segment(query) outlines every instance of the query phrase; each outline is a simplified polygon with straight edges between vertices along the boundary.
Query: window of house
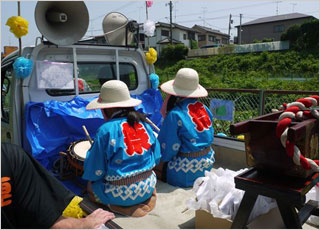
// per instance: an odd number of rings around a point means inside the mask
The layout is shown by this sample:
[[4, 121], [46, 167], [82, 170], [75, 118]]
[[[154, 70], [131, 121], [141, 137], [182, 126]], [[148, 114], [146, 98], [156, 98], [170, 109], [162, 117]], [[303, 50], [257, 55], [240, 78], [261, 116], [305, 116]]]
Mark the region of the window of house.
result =
[[183, 40], [187, 40], [187, 34], [183, 34]]
[[190, 32], [189, 34], [188, 32], [188, 39], [193, 40], [195, 40], [195, 33]]
[[165, 36], [169, 37], [169, 31], [167, 30], [161, 30], [161, 36]]
[[11, 85], [13, 77], [12, 74], [13, 74], [13, 70], [12, 66], [11, 66], [3, 71], [2, 70], [1, 77], [1, 120], [7, 123], [9, 123], [10, 107], [11, 93], [12, 89]]
[[[95, 93], [99, 92], [101, 87], [106, 81], [111, 80], [117, 79], [116, 74], [116, 63], [77, 63], [78, 69], [78, 82], [79, 94], [90, 93]], [[138, 86], [138, 79], [137, 72], [135, 66], [129, 63], [119, 63], [119, 70], [120, 80], [124, 82], [128, 86], [129, 90], [135, 90]], [[75, 93], [74, 89], [47, 89], [47, 94], [54, 96], [67, 95], [71, 95]]]
[[279, 33], [284, 31], [284, 25], [275, 25], [273, 28], [274, 33]]
[[198, 35], [198, 41], [206, 41], [206, 35]]
[[208, 40], [214, 42], [215, 40], [215, 36], [209, 35]]
[[215, 39], [216, 43], [219, 43], [217, 44], [221, 43], [221, 39]]

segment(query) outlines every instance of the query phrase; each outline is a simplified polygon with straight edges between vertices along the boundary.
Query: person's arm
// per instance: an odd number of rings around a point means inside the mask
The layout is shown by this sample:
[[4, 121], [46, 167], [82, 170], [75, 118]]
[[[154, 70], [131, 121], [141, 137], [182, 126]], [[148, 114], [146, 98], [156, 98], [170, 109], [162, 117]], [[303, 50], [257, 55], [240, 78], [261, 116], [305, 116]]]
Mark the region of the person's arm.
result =
[[76, 219], [76, 218], [60, 216], [57, 220], [51, 227], [53, 229], [95, 229], [100, 227], [100, 226], [106, 222], [115, 218], [115, 215], [112, 213], [99, 208], [100, 209], [97, 209], [89, 215], [84, 218]]
[[87, 154], [86, 158], [84, 162], [84, 172], [82, 176], [83, 179], [90, 181], [96, 181], [101, 179], [104, 175], [106, 171], [107, 162], [106, 161], [106, 156], [107, 144], [109, 144], [109, 140], [108, 133], [103, 132], [103, 130], [99, 130], [93, 143]]

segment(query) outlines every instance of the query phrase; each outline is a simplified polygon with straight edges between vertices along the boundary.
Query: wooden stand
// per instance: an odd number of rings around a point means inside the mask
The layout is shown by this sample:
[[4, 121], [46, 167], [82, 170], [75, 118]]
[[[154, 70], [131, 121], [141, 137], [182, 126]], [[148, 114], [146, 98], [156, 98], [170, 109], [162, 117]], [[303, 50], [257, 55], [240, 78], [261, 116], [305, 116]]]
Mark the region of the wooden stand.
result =
[[[315, 173], [311, 176], [307, 178], [299, 178], [276, 174], [268, 173], [263, 171], [259, 171], [255, 168], [252, 168], [235, 177], [235, 187], [245, 191], [245, 193], [237, 213], [233, 222], [232, 227], [238, 229], [246, 227], [249, 216], [253, 208], [258, 195], [262, 195], [276, 199], [282, 218], [287, 228], [302, 228], [303, 223], [308, 219], [310, 215], [319, 215], [319, 203], [312, 200], [305, 204], [306, 199], [305, 195], [319, 180], [319, 173]], [[300, 211], [296, 212], [296, 207]]]

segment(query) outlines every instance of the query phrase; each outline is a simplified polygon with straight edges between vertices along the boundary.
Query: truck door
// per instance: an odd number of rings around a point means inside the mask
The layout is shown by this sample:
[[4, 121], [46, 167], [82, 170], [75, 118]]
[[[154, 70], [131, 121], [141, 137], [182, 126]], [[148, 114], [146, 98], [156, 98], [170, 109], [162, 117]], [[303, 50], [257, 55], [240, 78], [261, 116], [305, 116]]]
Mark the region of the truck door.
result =
[[12, 94], [13, 70], [12, 64], [5, 67], [1, 70], [1, 141], [3, 142], [7, 142], [12, 143], [13, 139], [12, 110], [13, 107]]

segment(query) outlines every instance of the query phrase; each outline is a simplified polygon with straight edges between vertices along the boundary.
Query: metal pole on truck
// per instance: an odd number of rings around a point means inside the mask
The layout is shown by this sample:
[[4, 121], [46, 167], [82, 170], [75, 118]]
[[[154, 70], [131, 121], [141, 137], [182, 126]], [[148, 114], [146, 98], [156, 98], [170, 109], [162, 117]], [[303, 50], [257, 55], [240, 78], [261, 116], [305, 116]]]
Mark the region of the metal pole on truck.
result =
[[169, 4], [170, 10], [170, 44], [172, 45], [173, 44], [172, 29], [172, 2], [171, 0]]
[[[17, 39], [19, 40], [19, 56], [21, 56], [22, 49], [22, 45], [21, 38]], [[18, 15], [19, 17], [20, 15], [20, 1], [17, 1]]]

